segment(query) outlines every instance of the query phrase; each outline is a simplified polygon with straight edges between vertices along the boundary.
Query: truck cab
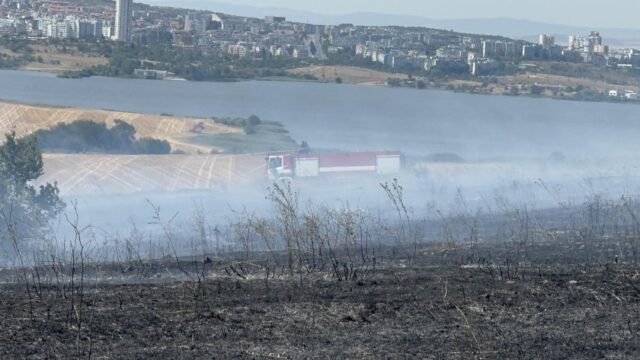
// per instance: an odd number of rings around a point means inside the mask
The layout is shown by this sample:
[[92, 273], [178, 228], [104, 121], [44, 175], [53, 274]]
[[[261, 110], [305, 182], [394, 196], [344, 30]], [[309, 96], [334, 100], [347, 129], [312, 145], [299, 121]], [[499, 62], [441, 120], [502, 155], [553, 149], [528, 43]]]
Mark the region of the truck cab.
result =
[[267, 175], [270, 180], [274, 180], [282, 178], [289, 178], [292, 176], [291, 159], [291, 155], [287, 153], [277, 153], [275, 154], [269, 154], [266, 159], [267, 163]]

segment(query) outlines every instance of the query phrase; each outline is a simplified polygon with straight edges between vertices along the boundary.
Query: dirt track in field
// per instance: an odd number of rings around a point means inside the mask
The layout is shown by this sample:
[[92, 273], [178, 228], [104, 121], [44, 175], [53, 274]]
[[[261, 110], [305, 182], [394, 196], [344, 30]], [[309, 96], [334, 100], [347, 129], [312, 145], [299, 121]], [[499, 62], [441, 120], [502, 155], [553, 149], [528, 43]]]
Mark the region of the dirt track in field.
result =
[[247, 183], [265, 178], [266, 166], [261, 156], [201, 155], [176, 155], [156, 156], [136, 155], [132, 156], [122, 155], [92, 155], [46, 154], [44, 158], [45, 162], [45, 174], [40, 182], [57, 182], [63, 194], [92, 194], [131, 193], [147, 191], [167, 191], [211, 189], [216, 187]]

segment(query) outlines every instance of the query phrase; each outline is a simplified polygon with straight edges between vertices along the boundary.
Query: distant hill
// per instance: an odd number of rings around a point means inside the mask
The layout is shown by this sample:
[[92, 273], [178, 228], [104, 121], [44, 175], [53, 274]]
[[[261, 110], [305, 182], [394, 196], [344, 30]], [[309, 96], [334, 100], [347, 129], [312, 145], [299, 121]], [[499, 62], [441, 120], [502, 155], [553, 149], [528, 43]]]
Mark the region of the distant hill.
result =
[[528, 40], [533, 40], [541, 33], [555, 34], [560, 43], [566, 42], [570, 34], [587, 34], [591, 31], [598, 30], [608, 43], [615, 46], [631, 46], [640, 44], [640, 29], [606, 28], [594, 28], [556, 24], [526, 20], [507, 18], [432, 19], [419, 16], [393, 15], [369, 12], [361, 12], [343, 15], [330, 15], [280, 8], [239, 5], [203, 0], [143, 0], [155, 5], [162, 5], [198, 9], [203, 9], [235, 15], [254, 17], [263, 17], [269, 15], [285, 16], [289, 19], [295, 21], [316, 24], [331, 24], [350, 23], [361, 25], [383, 26], [387, 25], [410, 26], [420, 26], [441, 29], [454, 30], [458, 32], [479, 34], [498, 35]]

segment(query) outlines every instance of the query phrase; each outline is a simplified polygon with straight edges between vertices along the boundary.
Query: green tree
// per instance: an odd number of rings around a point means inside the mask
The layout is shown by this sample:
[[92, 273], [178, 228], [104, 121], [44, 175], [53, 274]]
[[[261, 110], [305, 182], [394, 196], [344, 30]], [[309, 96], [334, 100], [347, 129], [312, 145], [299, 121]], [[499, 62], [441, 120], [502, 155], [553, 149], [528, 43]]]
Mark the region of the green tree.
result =
[[171, 150], [170, 144], [166, 141], [148, 138], [137, 140], [135, 127], [123, 120], [114, 120], [114, 127], [108, 128], [106, 123], [97, 123], [90, 120], [78, 120], [69, 124], [61, 123], [49, 129], [40, 129], [33, 134], [42, 149], [54, 152], [69, 152], [74, 153], [91, 152], [125, 154], [169, 154]]
[[531, 95], [535, 96], [539, 96], [543, 94], [543, 90], [545, 90], [541, 87], [536, 85], [532, 85], [530, 88], [530, 91]]
[[43, 159], [36, 138], [32, 136], [19, 138], [13, 133], [5, 136], [5, 142], [0, 147], [0, 217], [6, 228], [13, 227], [14, 231], [33, 233], [47, 221], [52, 219], [64, 209], [65, 205], [59, 196], [59, 190], [56, 184], [50, 184], [42, 185], [37, 188], [32, 183], [43, 175]]
[[115, 125], [109, 130], [112, 136], [112, 142], [111, 146], [116, 149], [123, 152], [128, 152], [130, 153], [133, 149], [133, 145], [136, 141], [135, 137], [136, 131], [135, 127], [124, 121], [120, 120], [114, 120]]
[[154, 154], [152, 155], [171, 154], [171, 145], [166, 140], [162, 140], [150, 138], [143, 138], [134, 142], [135, 146], [135, 153], [140, 154]]
[[314, 42], [312, 40], [310, 43], [309, 50], [311, 54], [311, 55], [315, 56], [317, 53], [317, 48]]

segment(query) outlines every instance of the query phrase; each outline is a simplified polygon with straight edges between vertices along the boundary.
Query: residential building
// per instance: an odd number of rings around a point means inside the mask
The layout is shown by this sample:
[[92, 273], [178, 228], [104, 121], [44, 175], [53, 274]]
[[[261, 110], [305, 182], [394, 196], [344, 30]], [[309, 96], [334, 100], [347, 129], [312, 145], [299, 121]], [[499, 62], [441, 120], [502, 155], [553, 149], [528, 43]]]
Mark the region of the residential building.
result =
[[587, 40], [588, 52], [591, 52], [590, 53], [595, 51], [596, 46], [600, 46], [604, 43], [602, 43], [602, 38], [599, 33], [599, 32], [592, 31], [589, 36]]
[[538, 44], [544, 47], [551, 47], [555, 45], [555, 36], [546, 34], [542, 34], [539, 36], [539, 40]]
[[116, 10], [115, 33], [115, 40], [127, 42], [131, 41], [132, 31], [132, 0], [116, 0]]

